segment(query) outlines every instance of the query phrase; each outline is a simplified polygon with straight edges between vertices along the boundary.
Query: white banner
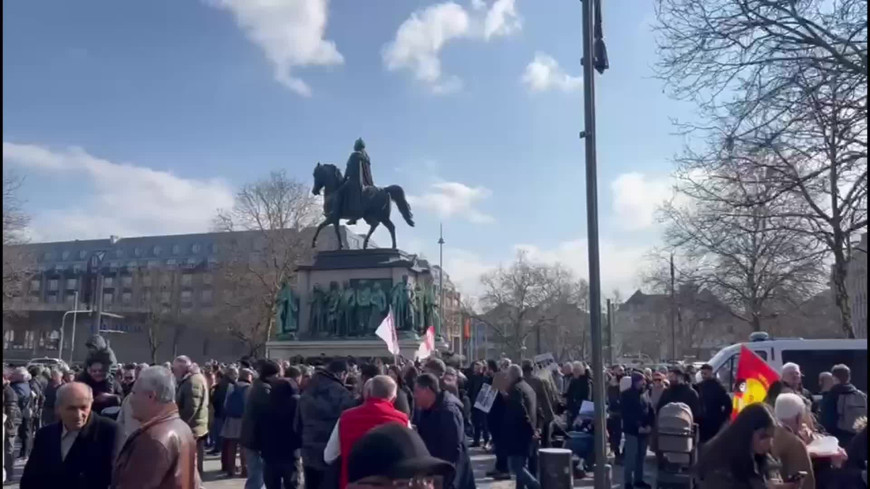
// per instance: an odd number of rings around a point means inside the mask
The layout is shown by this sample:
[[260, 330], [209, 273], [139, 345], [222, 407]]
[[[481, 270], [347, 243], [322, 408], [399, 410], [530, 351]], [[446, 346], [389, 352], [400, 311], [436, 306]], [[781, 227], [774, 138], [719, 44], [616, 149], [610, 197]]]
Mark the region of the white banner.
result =
[[430, 356], [434, 352], [435, 348], [435, 334], [434, 327], [430, 326], [426, 331], [425, 336], [418, 349], [414, 357], [421, 360], [424, 360]]
[[379, 326], [375, 332], [376, 335], [385, 341], [388, 351], [394, 356], [399, 354], [399, 344], [396, 332], [392, 308], [390, 307], [387, 315]]
[[488, 384], [483, 384], [473, 407], [485, 413], [489, 413], [496, 397], [497, 391]]

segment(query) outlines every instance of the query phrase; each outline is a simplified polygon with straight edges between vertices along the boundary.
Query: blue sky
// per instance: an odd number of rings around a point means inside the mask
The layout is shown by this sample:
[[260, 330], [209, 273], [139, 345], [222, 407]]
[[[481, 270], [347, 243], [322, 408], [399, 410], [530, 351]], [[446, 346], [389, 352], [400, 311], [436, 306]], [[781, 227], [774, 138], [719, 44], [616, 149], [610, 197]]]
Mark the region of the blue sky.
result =
[[[438, 224], [445, 228], [445, 268], [466, 292], [475, 293], [477, 275], [511, 259], [518, 248], [527, 249], [534, 259], [564, 262], [585, 276], [586, 255], [583, 142], [578, 138], [583, 114], [580, 57], [580, 1], [484, 0], [375, 2], [308, 0], [150, 0], [146, 2], [30, 0], [3, 2], [3, 165], [27, 176], [22, 194], [33, 217], [31, 235], [36, 241], [206, 231], [216, 208], [227, 205], [235, 188], [279, 168], [308, 183], [316, 161], [344, 164], [356, 137], [366, 139], [376, 185], [400, 184], [412, 198], [417, 228], [398, 224], [399, 247], [437, 259]], [[632, 291], [645, 253], [659, 242], [652, 211], [669, 192], [670, 159], [683, 142], [672, 134], [671, 118], [689, 118], [688, 108], [669, 99], [653, 76], [655, 57], [652, 2], [632, 2], [630, 7], [605, 0], [604, 22], [611, 69], [596, 79], [599, 134], [599, 186], [604, 290]], [[379, 231], [375, 239], [384, 246], [389, 239]]]

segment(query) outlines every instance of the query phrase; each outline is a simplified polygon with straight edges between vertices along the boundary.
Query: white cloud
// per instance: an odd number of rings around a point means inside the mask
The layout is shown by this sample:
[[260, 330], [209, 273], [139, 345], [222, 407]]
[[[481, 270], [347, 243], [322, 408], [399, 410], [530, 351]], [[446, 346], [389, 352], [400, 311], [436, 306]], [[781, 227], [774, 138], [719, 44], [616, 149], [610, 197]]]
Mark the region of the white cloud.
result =
[[484, 37], [488, 39], [499, 36], [506, 36], [521, 30], [522, 26], [522, 20], [518, 14], [515, 0], [496, 0], [487, 13], [484, 22]]
[[560, 90], [566, 92], [577, 90], [581, 88], [583, 83], [582, 76], [572, 76], [565, 73], [554, 58], [542, 52], [537, 52], [533, 60], [526, 67], [521, 80], [532, 92], [542, 92], [552, 90]]
[[158, 234], [175, 234], [207, 231], [218, 208], [230, 208], [233, 203], [233, 190], [225, 183], [216, 179], [186, 179], [169, 173], [127, 163], [116, 163], [93, 156], [78, 148], [54, 151], [41, 146], [3, 142], [3, 165], [15, 165], [36, 173], [46, 174], [81, 188], [81, 194], [88, 197], [71, 199], [66, 205], [34, 214], [30, 231], [33, 241], [106, 238], [110, 235], [135, 236]]
[[476, 204], [490, 196], [492, 192], [484, 187], [471, 187], [458, 182], [439, 182], [431, 185], [430, 190], [422, 195], [418, 196], [409, 196], [408, 199], [412, 206], [416, 206], [437, 214], [440, 218], [445, 219], [455, 216], [461, 217], [473, 223], [489, 223], [494, 221], [493, 217], [476, 209]]
[[515, 5], [515, 0], [496, 0], [488, 9], [484, 0], [471, 0], [471, 12], [453, 1], [435, 4], [414, 12], [399, 26], [394, 40], [385, 46], [382, 55], [386, 68], [391, 71], [407, 70], [413, 73], [415, 78], [429, 88], [432, 92], [441, 94], [454, 92], [462, 88], [462, 80], [454, 75], [445, 74], [442, 69], [440, 54], [443, 48], [450, 42], [457, 39], [467, 39], [488, 40], [492, 38], [509, 35], [519, 31], [522, 24]]
[[651, 228], [656, 224], [655, 214], [662, 204], [669, 200], [673, 195], [673, 185], [670, 179], [650, 177], [638, 172], [620, 174], [611, 184], [613, 199], [612, 205], [618, 224], [624, 229], [633, 231]]
[[344, 60], [333, 41], [323, 39], [328, 17], [328, 0], [205, 0], [212, 6], [231, 11], [234, 15], [237, 23], [249, 39], [263, 49], [267, 57], [274, 67], [274, 76], [277, 81], [291, 90], [303, 96], [311, 96], [311, 87], [302, 80], [293, 76], [292, 71], [295, 67], [316, 65], [325, 66], [342, 64]]

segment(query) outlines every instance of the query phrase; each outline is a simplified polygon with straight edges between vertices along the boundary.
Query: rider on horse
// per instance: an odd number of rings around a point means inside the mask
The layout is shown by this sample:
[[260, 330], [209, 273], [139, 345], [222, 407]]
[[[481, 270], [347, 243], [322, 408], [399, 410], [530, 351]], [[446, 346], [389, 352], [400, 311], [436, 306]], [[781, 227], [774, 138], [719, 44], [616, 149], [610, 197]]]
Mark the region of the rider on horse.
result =
[[341, 215], [349, 219], [348, 225], [355, 224], [358, 219], [362, 217], [364, 212], [362, 196], [365, 188], [374, 185], [372, 176], [370, 159], [365, 149], [365, 142], [360, 138], [354, 143], [354, 151], [350, 156], [347, 163], [342, 190], [341, 198], [343, 207]]

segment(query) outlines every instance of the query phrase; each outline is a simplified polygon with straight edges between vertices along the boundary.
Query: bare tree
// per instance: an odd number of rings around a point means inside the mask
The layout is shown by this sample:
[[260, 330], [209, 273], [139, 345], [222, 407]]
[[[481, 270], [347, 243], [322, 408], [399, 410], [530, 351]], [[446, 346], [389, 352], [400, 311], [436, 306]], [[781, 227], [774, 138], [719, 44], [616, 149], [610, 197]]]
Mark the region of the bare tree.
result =
[[759, 0], [658, 0], [659, 72], [676, 97], [694, 101], [700, 106], [703, 122], [682, 126], [688, 131], [704, 134], [715, 148], [722, 143], [771, 156], [751, 161], [772, 190], [753, 202], [722, 200], [731, 204], [734, 211], [748, 215], [757, 207], [783, 198], [803, 200], [803, 205], [796, 208], [776, 207], [769, 215], [790, 218], [784, 225], [821, 243], [833, 260], [832, 282], [844, 334], [853, 338], [850, 301], [845, 284], [849, 254], [859, 231], [867, 227], [867, 2], [863, 0], [809, 0], [798, 2]]
[[3, 180], [3, 310], [6, 311], [12, 299], [19, 297], [23, 294], [27, 279], [34, 271], [34, 259], [20, 246], [27, 241], [24, 232], [30, 220], [30, 216], [23, 210], [23, 203], [19, 195], [20, 190], [23, 180], [20, 176], [10, 173], [4, 173]]
[[180, 275], [178, 269], [172, 269], [141, 267], [135, 273], [141, 310], [144, 312], [144, 325], [146, 330], [150, 355], [152, 363], [158, 363], [157, 355], [159, 350], [171, 336], [174, 357], [177, 352], [177, 345], [181, 332], [186, 326], [181, 318], [180, 289]]
[[216, 317], [233, 336], [246, 343], [252, 356], [259, 352], [272, 335], [276, 308], [276, 296], [285, 283], [292, 280], [299, 263], [310, 258], [309, 237], [305, 229], [313, 225], [319, 211], [319, 202], [309, 191], [307, 186], [289, 177], [283, 172], [273, 172], [266, 178], [244, 186], [237, 192], [233, 209], [219, 211], [214, 224], [215, 230], [225, 232], [241, 231], [221, 240], [220, 259], [216, 288], [222, 291], [221, 304]]

